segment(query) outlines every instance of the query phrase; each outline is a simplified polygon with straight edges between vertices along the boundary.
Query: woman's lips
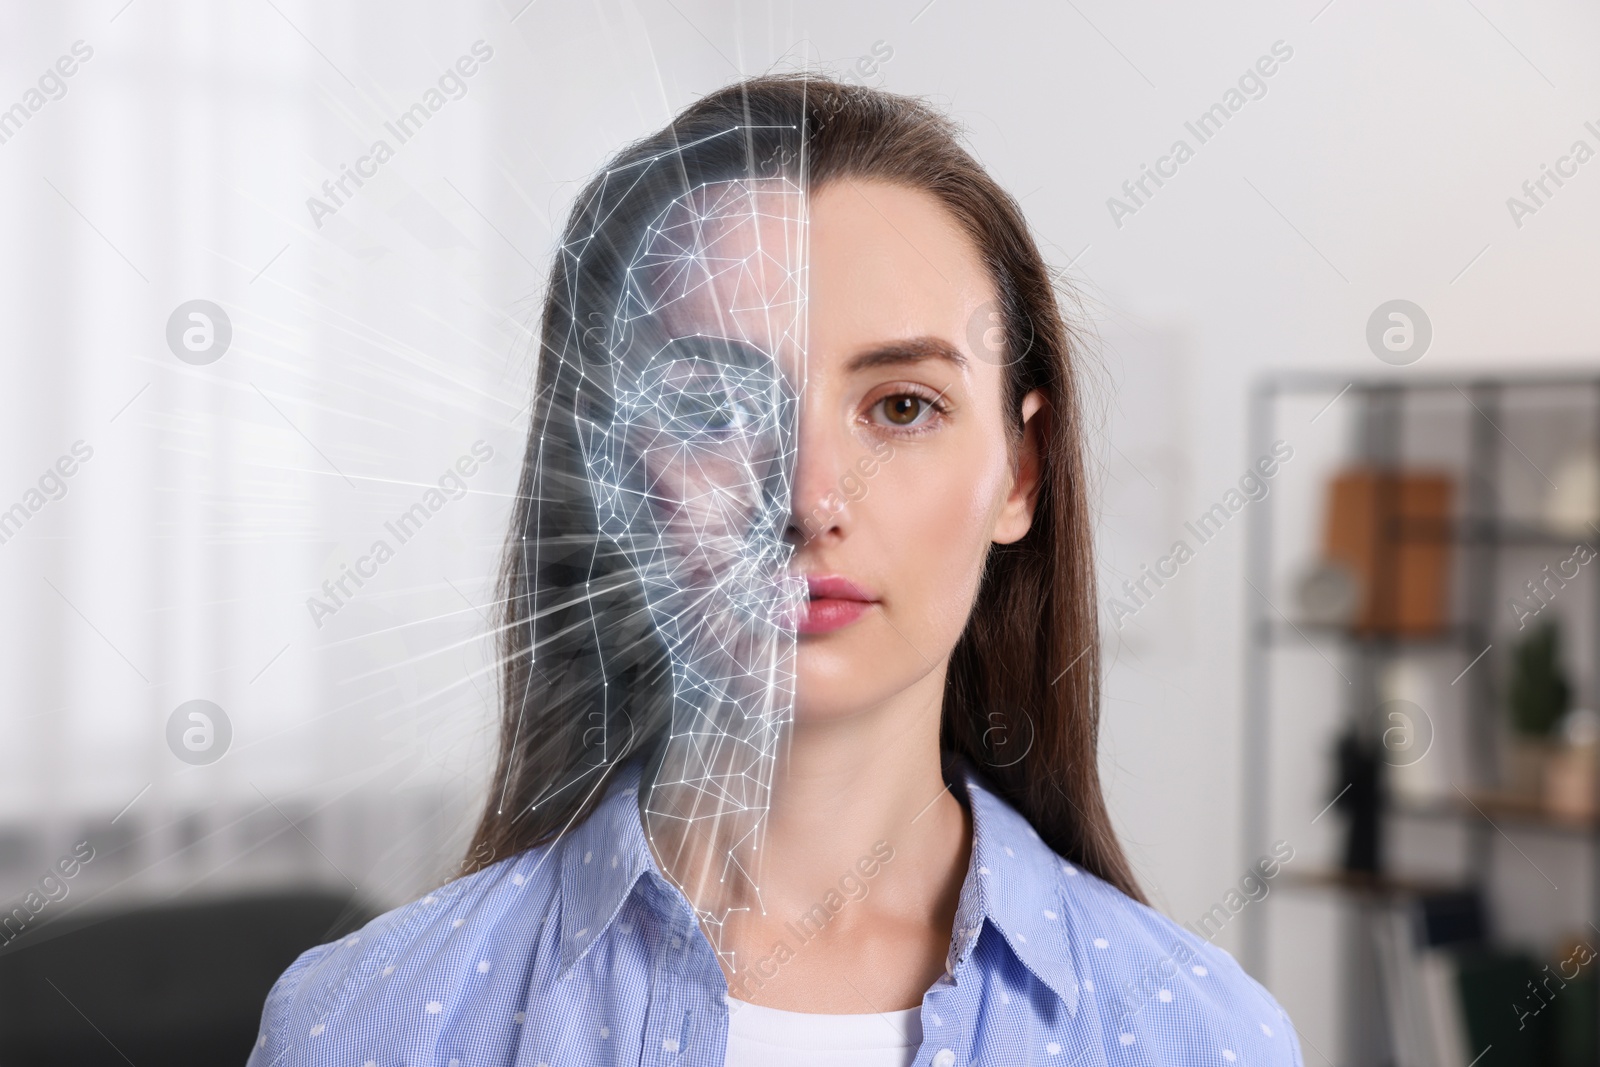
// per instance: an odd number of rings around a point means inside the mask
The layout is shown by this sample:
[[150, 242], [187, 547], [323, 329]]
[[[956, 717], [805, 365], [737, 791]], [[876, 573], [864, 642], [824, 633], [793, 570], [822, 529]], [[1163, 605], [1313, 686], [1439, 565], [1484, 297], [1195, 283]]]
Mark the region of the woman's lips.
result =
[[800, 634], [817, 634], [830, 632], [851, 624], [863, 615], [877, 600], [872, 594], [850, 580], [838, 575], [806, 575], [808, 598], [797, 621], [797, 629]]

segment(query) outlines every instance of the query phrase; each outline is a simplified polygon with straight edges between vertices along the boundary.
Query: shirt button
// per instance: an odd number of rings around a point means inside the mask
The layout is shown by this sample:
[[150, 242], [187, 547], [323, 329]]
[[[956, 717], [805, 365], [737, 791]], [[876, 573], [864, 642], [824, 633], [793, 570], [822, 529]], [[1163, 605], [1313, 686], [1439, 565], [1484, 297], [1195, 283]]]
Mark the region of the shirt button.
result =
[[933, 1067], [952, 1067], [955, 1061], [955, 1055], [952, 1050], [945, 1048], [938, 1051], [933, 1057], [931, 1062]]

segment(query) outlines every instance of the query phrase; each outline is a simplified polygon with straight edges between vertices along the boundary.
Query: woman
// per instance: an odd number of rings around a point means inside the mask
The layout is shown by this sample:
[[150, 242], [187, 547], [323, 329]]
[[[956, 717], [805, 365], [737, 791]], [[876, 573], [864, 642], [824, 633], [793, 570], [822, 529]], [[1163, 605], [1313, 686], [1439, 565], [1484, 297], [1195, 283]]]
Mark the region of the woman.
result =
[[462, 878], [293, 963], [269, 996], [254, 1064], [613, 1064], [1301, 1063], [1287, 1017], [1229, 956], [1148, 909], [1110, 826], [1096, 770], [1098, 634], [1073, 340], [1020, 210], [957, 143], [950, 123], [913, 100], [829, 81], [782, 75], [752, 79], [699, 100], [663, 131], [624, 150], [578, 197], [551, 278], [527, 451], [503, 574], [501, 758]]

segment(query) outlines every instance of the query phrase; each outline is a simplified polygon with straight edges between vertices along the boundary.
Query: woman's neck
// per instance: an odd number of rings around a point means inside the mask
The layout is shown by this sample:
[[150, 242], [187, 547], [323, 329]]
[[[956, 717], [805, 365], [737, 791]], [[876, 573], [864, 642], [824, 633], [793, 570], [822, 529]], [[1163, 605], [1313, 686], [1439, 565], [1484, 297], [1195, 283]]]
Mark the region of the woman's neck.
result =
[[843, 719], [799, 720], [792, 728], [785, 758], [780, 759], [765, 836], [769, 857], [763, 870], [775, 892], [791, 892], [793, 904], [815, 900], [817, 890], [833, 883], [881, 840], [903, 858], [930, 847], [948, 848], [962, 825], [960, 805], [947, 790], [942, 774], [939, 735], [942, 671], [881, 705]]
[[[844, 718], [802, 716], [790, 726], [770, 770], [770, 785], [744, 780], [745, 796], [712, 819], [707, 816], [714, 797], [675, 779], [671, 768], [703, 764], [704, 754], [689, 735], [679, 735], [670, 740], [644, 819], [659, 866], [687, 895], [731, 977], [739, 950], [840, 893], [841, 880], [863, 895], [876, 894], [870, 909], [941, 927], [946, 938], [971, 849], [970, 815], [944, 783], [938, 737], [944, 673], [937, 670], [884, 703]], [[865, 883], [862, 870], [893, 872]]]

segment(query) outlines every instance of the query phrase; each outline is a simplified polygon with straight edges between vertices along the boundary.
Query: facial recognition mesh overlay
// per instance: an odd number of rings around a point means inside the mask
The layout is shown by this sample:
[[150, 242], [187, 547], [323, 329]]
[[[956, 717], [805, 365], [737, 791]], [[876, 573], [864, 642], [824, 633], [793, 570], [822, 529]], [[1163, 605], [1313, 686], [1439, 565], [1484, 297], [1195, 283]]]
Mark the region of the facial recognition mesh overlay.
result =
[[[794, 126], [733, 128], [615, 165], [580, 197], [559, 250], [546, 309], [531, 429], [505, 587], [504, 680], [511, 687], [494, 819], [530, 821], [558, 833], [583, 801], [598, 799], [617, 763], [639, 754], [647, 759], [639, 802], [646, 833], [664, 873], [682, 889], [719, 954], [719, 934], [730, 913], [761, 909], [761, 841], [777, 760], [793, 717], [796, 624], [806, 597], [805, 581], [788, 570], [797, 544], [789, 522], [798, 404], [805, 382], [806, 196], [799, 175], [753, 159], [793, 161]], [[518, 841], [489, 829], [479, 839]]]
[[793, 707], [794, 623], [805, 585], [786, 571], [794, 547], [786, 542], [796, 403], [789, 376], [800, 370], [804, 303], [804, 198], [798, 186], [783, 179], [711, 183], [675, 201], [650, 227], [628, 274], [608, 342], [615, 405], [608, 422], [585, 421], [581, 440], [603, 534], [619, 545], [638, 576], [652, 623], [668, 650], [672, 673], [671, 733], [644, 803], [647, 834], [665, 866], [680, 880], [713, 933], [744, 896], [741, 882], [759, 896], [760, 831], [778, 748]]

